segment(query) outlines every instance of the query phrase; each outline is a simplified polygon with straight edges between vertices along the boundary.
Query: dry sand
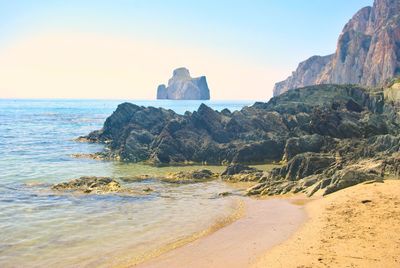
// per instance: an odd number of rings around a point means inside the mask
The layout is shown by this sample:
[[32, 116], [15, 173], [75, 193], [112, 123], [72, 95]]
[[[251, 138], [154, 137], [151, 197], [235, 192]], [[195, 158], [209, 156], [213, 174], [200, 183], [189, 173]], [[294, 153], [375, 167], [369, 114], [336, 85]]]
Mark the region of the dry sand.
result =
[[293, 201], [279, 199], [267, 200], [248, 200], [247, 205], [247, 211], [244, 217], [206, 237], [202, 238], [141, 265], [138, 267], [189, 267], [193, 268], [256, 267], [286, 267], [389, 267], [400, 267], [400, 181], [388, 180], [383, 183], [361, 184], [332, 194], [326, 197], [311, 201], [302, 206], [293, 205]]
[[225, 267], [236, 268], [248, 267], [253, 263], [268, 249], [288, 239], [306, 219], [305, 213], [301, 206], [292, 204], [287, 200], [281, 200], [277, 199], [269, 200], [257, 200], [247, 199], [246, 204], [246, 213], [242, 218], [223, 228], [218, 230], [210, 235], [199, 239], [180, 248], [173, 250], [137, 267], [141, 267], [152, 268], [156, 267], [191, 268], [218, 268]]
[[305, 207], [310, 219], [287, 241], [267, 252], [265, 256], [261, 257], [254, 267], [383, 267], [400, 267], [400, 181], [389, 180], [384, 183], [365, 184], [354, 186], [309, 203]]

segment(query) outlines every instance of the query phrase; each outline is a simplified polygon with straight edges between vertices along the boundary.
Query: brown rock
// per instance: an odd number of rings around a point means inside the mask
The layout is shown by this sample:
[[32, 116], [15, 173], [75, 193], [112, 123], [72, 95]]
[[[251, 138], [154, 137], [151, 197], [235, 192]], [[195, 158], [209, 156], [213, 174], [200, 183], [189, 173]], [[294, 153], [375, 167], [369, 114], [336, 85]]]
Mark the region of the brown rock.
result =
[[357, 12], [354, 16], [345, 26], [338, 40], [337, 48], [335, 54], [323, 57], [318, 56], [314, 56], [299, 65], [298, 69], [287, 79], [276, 84], [274, 90], [274, 96], [279, 95], [291, 89], [318, 84], [359, 84], [365, 86], [379, 86], [384, 84], [394, 77], [400, 74], [400, 2], [397, 0], [375, 0], [373, 7], [366, 7]]

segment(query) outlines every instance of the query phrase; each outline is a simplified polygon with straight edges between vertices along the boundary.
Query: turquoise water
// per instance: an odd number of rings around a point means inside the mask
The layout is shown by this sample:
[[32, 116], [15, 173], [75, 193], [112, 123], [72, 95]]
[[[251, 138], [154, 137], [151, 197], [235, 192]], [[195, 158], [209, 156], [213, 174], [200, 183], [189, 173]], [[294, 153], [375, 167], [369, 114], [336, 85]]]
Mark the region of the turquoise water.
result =
[[[72, 158], [72, 154], [102, 151], [102, 145], [78, 143], [72, 139], [101, 127], [106, 117], [110, 115], [122, 101], [88, 100], [0, 100], [0, 267], [85, 267], [102, 266], [107, 267], [151, 255], [155, 252], [180, 239], [185, 239], [200, 231], [211, 227], [214, 223], [231, 215], [237, 209], [237, 200], [233, 198], [215, 198], [216, 193], [231, 190], [231, 186], [218, 182], [210, 182], [198, 184], [177, 186], [152, 180], [130, 183], [125, 186], [140, 190], [146, 187], [154, 188], [155, 192], [144, 196], [97, 195], [85, 195], [61, 194], [53, 192], [48, 188], [51, 184], [86, 175], [107, 176], [125, 176], [139, 174], [159, 174], [177, 170], [173, 167], [156, 168], [138, 164], [129, 164]], [[130, 101], [139, 105], [161, 107], [172, 109], [179, 113], [196, 110], [201, 102], [195, 101]], [[207, 105], [219, 110], [226, 108], [236, 110], [253, 103], [252, 101], [244, 102], [208, 101]], [[222, 167], [210, 167], [218, 172]], [[184, 169], [194, 169], [197, 167], [187, 167]]]

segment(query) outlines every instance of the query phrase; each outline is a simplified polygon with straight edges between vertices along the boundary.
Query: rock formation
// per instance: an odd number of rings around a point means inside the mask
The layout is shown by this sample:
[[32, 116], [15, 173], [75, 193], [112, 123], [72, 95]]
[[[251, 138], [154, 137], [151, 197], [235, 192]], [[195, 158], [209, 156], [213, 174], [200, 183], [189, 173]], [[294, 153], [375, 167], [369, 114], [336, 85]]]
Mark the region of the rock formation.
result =
[[[142, 107], [128, 103], [122, 103], [106, 121], [103, 128], [84, 137], [85, 141], [105, 143], [106, 148], [101, 154], [102, 158], [134, 162], [142, 161], [157, 165], [162, 165], [178, 163], [241, 164], [251, 164], [282, 161], [284, 165], [269, 172], [265, 172], [240, 165], [231, 165], [220, 177], [227, 181], [248, 181], [259, 182], [256, 186], [249, 190], [247, 194], [282, 194], [290, 192], [303, 192], [310, 195], [320, 192], [326, 194], [361, 182], [381, 180], [385, 175], [398, 176], [400, 172], [400, 104], [394, 91], [399, 85], [395, 82], [391, 87], [384, 90], [376, 89], [366, 89], [358, 86], [342, 85], [320, 85], [291, 90], [265, 103], [256, 103], [239, 111], [231, 112], [226, 109], [220, 112], [214, 110], [203, 104], [194, 113], [186, 112], [183, 116], [162, 108]], [[217, 175], [202, 171], [197, 174], [173, 174], [173, 178], [198, 178], [215, 179]]]
[[205, 75], [197, 78], [191, 77], [188, 69], [184, 68], [179, 68], [175, 70], [174, 69], [172, 78], [168, 82], [168, 87], [162, 84], [158, 86], [157, 93], [157, 99], [185, 100], [210, 100], [210, 94]]
[[274, 90], [274, 96], [277, 96], [291, 89], [319, 84], [356, 84], [373, 87], [382, 85], [394, 77], [400, 74], [400, 0], [375, 0], [373, 7], [366, 7], [357, 12], [354, 16], [345, 26], [338, 40], [337, 48], [335, 53], [324, 57], [318, 56], [314, 56], [301, 63], [293, 74], [285, 80], [276, 84]]
[[90, 176], [92, 177], [82, 177], [65, 182], [53, 185], [51, 189], [58, 191], [64, 191], [79, 192], [87, 194], [92, 193], [98, 194], [119, 193], [129, 193], [130, 190], [121, 186], [119, 182], [112, 178], [106, 177], [96, 177]]

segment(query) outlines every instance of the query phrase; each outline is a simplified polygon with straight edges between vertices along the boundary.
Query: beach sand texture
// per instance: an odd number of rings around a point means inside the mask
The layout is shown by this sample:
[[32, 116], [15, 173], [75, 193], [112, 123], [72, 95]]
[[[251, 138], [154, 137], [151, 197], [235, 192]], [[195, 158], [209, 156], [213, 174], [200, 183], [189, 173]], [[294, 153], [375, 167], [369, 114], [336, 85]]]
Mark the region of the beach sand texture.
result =
[[310, 219], [289, 240], [267, 252], [253, 267], [348, 267], [400, 267], [400, 181], [388, 180], [383, 183], [364, 184], [351, 187], [307, 204], [306, 210]]
[[210, 268], [218, 268], [225, 267], [236, 268], [247, 267], [256, 261], [258, 256], [262, 255], [266, 250], [282, 242], [290, 237], [304, 221], [306, 217], [302, 207], [291, 203], [287, 200], [280, 199], [264, 200], [257, 200], [247, 199], [246, 204], [246, 211], [244, 217], [221, 229], [208, 236], [204, 237], [177, 249], [173, 250], [137, 267], [144, 267], [148, 268], [161, 267], [172, 267], [177, 268], [182, 267], [201, 268], [205, 267]]

